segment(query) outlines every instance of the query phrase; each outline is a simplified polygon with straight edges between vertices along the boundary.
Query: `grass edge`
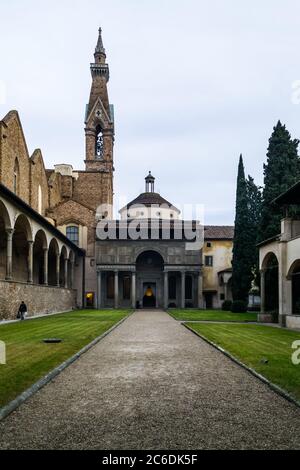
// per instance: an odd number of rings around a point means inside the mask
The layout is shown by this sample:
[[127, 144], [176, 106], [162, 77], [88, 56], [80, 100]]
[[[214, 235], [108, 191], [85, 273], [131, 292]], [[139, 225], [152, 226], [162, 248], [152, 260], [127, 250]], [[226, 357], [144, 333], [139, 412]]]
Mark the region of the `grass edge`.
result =
[[77, 360], [85, 353], [88, 351], [106, 336], [123, 323], [127, 319], [133, 314], [134, 310], [130, 312], [126, 316], [113, 325], [99, 336], [95, 338], [89, 343], [59, 365], [54, 368], [24, 391], [11, 401], [7, 403], [7, 404], [0, 408], [0, 422], [2, 421], [10, 414], [14, 411], [28, 399], [40, 390], [64, 370]]
[[295, 405], [300, 409], [300, 401], [299, 401], [291, 395], [288, 392], [269, 380], [264, 376], [260, 374], [254, 369], [248, 366], [226, 350], [221, 347], [201, 334], [185, 323], [181, 323], [184, 327], [203, 340], [208, 344], [213, 347], [226, 356], [230, 359], [235, 363], [250, 373], [266, 385], [273, 391], [279, 395]]

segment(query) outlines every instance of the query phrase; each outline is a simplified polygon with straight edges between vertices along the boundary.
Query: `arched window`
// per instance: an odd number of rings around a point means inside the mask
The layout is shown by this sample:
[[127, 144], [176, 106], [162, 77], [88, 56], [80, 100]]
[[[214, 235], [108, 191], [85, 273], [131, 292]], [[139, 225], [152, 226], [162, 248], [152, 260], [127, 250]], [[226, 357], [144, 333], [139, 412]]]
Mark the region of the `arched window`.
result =
[[66, 230], [66, 235], [68, 239], [74, 243], [74, 244], [79, 245], [79, 227], [77, 226], [68, 226]]
[[16, 157], [14, 166], [13, 183], [13, 191], [17, 196], [19, 193], [19, 172], [20, 174], [19, 167], [19, 163], [17, 158]]
[[38, 191], [38, 210], [39, 214], [42, 214], [42, 208], [43, 210], [42, 203], [42, 190], [40, 185], [39, 184]]
[[103, 133], [100, 125], [98, 125], [96, 129], [96, 137], [95, 154], [98, 159], [99, 159], [103, 158], [104, 150], [104, 146]]

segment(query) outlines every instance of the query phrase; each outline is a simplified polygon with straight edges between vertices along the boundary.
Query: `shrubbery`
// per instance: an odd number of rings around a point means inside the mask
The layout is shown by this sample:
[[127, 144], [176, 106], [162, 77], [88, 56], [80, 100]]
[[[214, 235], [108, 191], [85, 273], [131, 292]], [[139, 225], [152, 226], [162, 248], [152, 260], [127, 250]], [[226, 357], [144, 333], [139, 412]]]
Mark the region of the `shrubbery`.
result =
[[231, 311], [232, 305], [232, 301], [230, 300], [225, 300], [222, 304], [222, 310], [225, 311]]
[[278, 323], [279, 321], [279, 312], [276, 310], [272, 310], [274, 311], [269, 311], [268, 314], [270, 314], [272, 318], [272, 323]]
[[231, 312], [236, 313], [243, 313], [247, 312], [248, 308], [248, 303], [242, 300], [236, 300], [232, 302]]

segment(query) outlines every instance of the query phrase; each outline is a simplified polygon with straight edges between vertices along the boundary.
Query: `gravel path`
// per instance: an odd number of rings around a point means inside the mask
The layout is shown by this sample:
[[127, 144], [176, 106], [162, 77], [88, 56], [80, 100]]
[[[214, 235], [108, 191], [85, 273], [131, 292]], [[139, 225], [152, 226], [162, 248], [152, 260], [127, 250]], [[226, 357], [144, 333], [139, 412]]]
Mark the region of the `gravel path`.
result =
[[185, 328], [163, 311], [137, 311], [116, 329], [0, 424], [0, 449], [216, 449], [277, 448], [284, 449], [300, 449], [300, 410], [273, 392], [264, 384]]

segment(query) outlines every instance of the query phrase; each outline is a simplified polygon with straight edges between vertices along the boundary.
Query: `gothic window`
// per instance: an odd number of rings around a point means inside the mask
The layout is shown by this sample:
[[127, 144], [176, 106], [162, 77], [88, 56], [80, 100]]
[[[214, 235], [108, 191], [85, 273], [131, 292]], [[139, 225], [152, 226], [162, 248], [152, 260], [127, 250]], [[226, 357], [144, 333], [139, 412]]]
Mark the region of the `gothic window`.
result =
[[68, 226], [66, 230], [66, 235], [68, 239], [74, 243], [74, 244], [79, 245], [79, 227], [77, 226]]
[[100, 126], [97, 126], [96, 131], [96, 139], [95, 152], [96, 158], [100, 159], [103, 158], [104, 149], [104, 145], [103, 134], [102, 130]]
[[13, 191], [17, 196], [19, 192], [19, 165], [18, 160], [16, 157], [14, 166], [13, 183]]
[[38, 187], [38, 210], [39, 214], [42, 214], [42, 208], [43, 210], [42, 203], [42, 190], [40, 184]]

